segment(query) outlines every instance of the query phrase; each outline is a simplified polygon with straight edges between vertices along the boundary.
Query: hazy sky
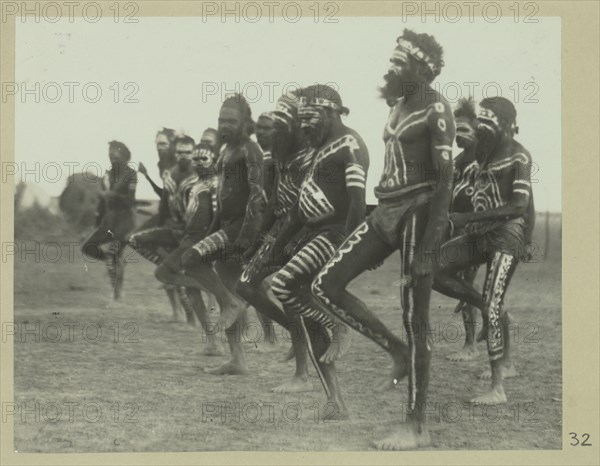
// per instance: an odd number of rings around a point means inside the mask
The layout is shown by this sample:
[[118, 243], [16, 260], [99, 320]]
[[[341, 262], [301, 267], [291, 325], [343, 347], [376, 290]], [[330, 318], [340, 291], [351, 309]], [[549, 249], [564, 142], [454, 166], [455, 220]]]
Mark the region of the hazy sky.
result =
[[[381, 175], [384, 160], [382, 134], [388, 111], [384, 102], [378, 98], [376, 87], [381, 84], [395, 41], [405, 26], [434, 35], [444, 48], [446, 64], [435, 83], [451, 103], [471, 92], [476, 99], [502, 94], [516, 102], [520, 132], [516, 137], [530, 152], [539, 169], [533, 174], [536, 209], [561, 211], [561, 51], [559, 18], [540, 18], [537, 24], [514, 23], [511, 17], [496, 23], [462, 21], [456, 24], [399, 20], [395, 18], [340, 18], [337, 24], [314, 23], [309, 19], [294, 23], [283, 22], [238, 23], [174, 18], [140, 18], [139, 24], [116, 24], [109, 19], [95, 23], [62, 21], [54, 24], [17, 21], [16, 66], [16, 161], [22, 169], [36, 170], [36, 161], [41, 164], [38, 171], [41, 186], [52, 196], [61, 193], [72, 165], [78, 172], [86, 163], [92, 172], [108, 168], [107, 142], [112, 139], [122, 140], [131, 148], [133, 162], [142, 161], [158, 181], [154, 135], [162, 125], [185, 131], [197, 139], [205, 127], [215, 126], [223, 94], [237, 89], [245, 91], [255, 118], [263, 111], [270, 110], [283, 89], [320, 82], [334, 83], [350, 113], [345, 122], [362, 135], [370, 151], [371, 164], [368, 179], [368, 202], [375, 202], [372, 189]], [[155, 198], [147, 181], [140, 179], [137, 198]], [[25, 180], [34, 181], [32, 173]]]

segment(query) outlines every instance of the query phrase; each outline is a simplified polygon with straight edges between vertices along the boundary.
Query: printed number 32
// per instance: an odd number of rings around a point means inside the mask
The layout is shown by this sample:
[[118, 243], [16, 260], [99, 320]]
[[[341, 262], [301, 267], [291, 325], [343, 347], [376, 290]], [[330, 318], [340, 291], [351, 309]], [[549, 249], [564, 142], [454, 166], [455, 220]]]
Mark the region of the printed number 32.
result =
[[569, 434], [572, 440], [570, 444], [572, 446], [592, 446], [592, 444], [587, 442], [589, 439], [590, 435], [586, 433], [581, 434], [582, 439], [581, 443], [577, 433], [573, 432], [570, 432]]

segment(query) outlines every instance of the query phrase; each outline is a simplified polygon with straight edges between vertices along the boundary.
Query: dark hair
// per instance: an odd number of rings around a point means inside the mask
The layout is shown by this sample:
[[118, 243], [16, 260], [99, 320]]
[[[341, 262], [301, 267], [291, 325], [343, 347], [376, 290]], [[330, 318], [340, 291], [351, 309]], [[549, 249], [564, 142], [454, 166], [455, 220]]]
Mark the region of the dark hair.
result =
[[483, 99], [480, 103], [480, 107], [487, 108], [493, 111], [497, 116], [502, 126], [507, 129], [516, 126], [516, 121], [517, 113], [514, 104], [509, 99], [498, 96], [496, 97], [491, 97]]
[[162, 129], [157, 132], [155, 137], [157, 137], [160, 135], [165, 135], [170, 143], [173, 143], [174, 140], [176, 135], [176, 131], [170, 128], [163, 127]]
[[112, 149], [116, 149], [120, 154], [124, 155], [128, 162], [131, 158], [131, 153], [130, 151], [125, 144], [121, 142], [116, 140], [113, 140], [108, 143], [109, 145], [109, 150]]
[[428, 56], [437, 68], [437, 73], [435, 74], [427, 67], [426, 67], [432, 80], [440, 73], [441, 69], [444, 65], [443, 56], [443, 47], [437, 42], [433, 36], [425, 33], [420, 34], [405, 28], [401, 37], [402, 38], [412, 43]]
[[237, 108], [240, 112], [244, 121], [246, 131], [247, 135], [253, 134], [255, 130], [255, 123], [252, 119], [251, 109], [248, 103], [242, 94], [236, 93], [227, 98], [223, 103], [221, 107], [230, 107]]
[[214, 148], [210, 145], [206, 143], [200, 142], [194, 146], [194, 150], [205, 149], [209, 150], [212, 152], [214, 152]]
[[177, 144], [189, 144], [193, 146], [197, 145], [196, 144], [193, 138], [187, 135], [180, 135], [176, 136], [172, 144], [174, 148]]
[[456, 118], [463, 117], [472, 120], [476, 119], [477, 117], [474, 100], [470, 97], [468, 98], [463, 98], [459, 99], [454, 111], [454, 117]]

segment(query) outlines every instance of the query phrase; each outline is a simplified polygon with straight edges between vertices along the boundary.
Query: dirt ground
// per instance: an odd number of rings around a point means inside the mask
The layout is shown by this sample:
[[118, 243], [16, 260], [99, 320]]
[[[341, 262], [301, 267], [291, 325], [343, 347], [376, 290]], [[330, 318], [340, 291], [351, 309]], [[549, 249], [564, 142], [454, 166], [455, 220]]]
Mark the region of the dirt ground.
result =
[[[341, 385], [352, 419], [340, 422], [315, 422], [316, 414], [326, 414], [329, 409], [314, 370], [310, 367], [314, 391], [300, 394], [276, 394], [269, 390], [293, 375], [293, 362], [277, 362], [290, 345], [286, 334], [278, 327], [279, 344], [255, 343], [257, 326], [248, 326], [245, 345], [250, 371], [248, 376], [213, 376], [203, 373], [203, 368], [225, 361], [225, 357], [204, 357], [201, 331], [184, 323], [172, 323], [167, 297], [153, 276], [153, 267], [138, 256], [130, 255], [126, 276], [126, 294], [123, 303], [106, 310], [110, 292], [104, 265], [83, 260], [76, 248], [70, 259], [68, 244], [59, 250], [51, 244], [41, 244], [38, 253], [15, 257], [15, 328], [3, 328], [3, 336], [15, 341], [15, 450], [22, 452], [101, 452], [261, 450], [277, 451], [370, 450], [370, 441], [384, 436], [402, 417], [407, 396], [405, 381], [388, 394], [372, 394], [372, 389], [389, 370], [389, 358], [378, 346], [355, 332], [352, 349], [337, 365]], [[431, 315], [434, 340], [428, 413], [428, 422], [434, 450], [461, 449], [470, 450], [561, 449], [562, 373], [560, 217], [552, 217], [550, 255], [543, 261], [539, 250], [536, 262], [519, 265], [505, 303], [515, 320], [511, 337], [515, 350], [515, 363], [522, 376], [505, 381], [509, 403], [500, 407], [473, 407], [467, 401], [487, 388], [488, 383], [476, 377], [488, 364], [484, 343], [479, 343], [479, 356], [474, 362], [449, 362], [445, 356], [461, 347], [464, 337], [460, 315], [451, 313], [456, 302], [433, 293]], [[381, 267], [358, 278], [351, 286], [400, 335], [402, 331], [397, 284], [400, 259], [395, 254]], [[538, 220], [536, 239], [542, 244], [544, 225]]]

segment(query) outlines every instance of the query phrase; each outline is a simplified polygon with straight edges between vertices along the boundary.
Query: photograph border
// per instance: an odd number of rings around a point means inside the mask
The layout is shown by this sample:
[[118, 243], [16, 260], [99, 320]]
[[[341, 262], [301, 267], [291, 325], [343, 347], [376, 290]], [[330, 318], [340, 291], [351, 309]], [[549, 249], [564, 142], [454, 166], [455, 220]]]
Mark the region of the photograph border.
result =
[[[0, 424], [0, 464], [7, 465], [42, 464], [48, 465], [95, 464], [236, 464], [322, 464], [326, 463], [355, 464], [442, 464], [446, 465], [495, 464], [598, 464], [600, 439], [599, 382], [600, 355], [598, 351], [600, 316], [599, 310], [598, 231], [600, 206], [598, 173], [600, 148], [598, 130], [600, 126], [599, 111], [599, 1], [506, 1], [485, 2], [501, 4], [503, 14], [511, 17], [510, 4], [537, 4], [537, 17], [561, 17], [562, 77], [562, 353], [563, 389], [562, 449], [537, 451], [476, 451], [338, 452], [197, 452], [53, 454], [14, 453], [12, 420]], [[295, 1], [307, 8], [316, 3], [333, 3], [339, 5], [337, 16], [401, 16], [401, 3], [424, 4], [430, 9], [448, 2], [349, 1], [318, 2]], [[131, 1], [140, 7], [136, 16], [202, 16], [202, 2], [163, 1]], [[15, 27], [18, 15], [0, 23], [1, 83], [15, 82]], [[15, 106], [13, 97], [0, 106], [0, 156], [2, 162], [14, 162]], [[14, 398], [14, 343], [10, 340], [0, 343], [0, 402], [10, 402]], [[1, 322], [13, 322], [14, 260], [10, 257], [0, 265]], [[13, 241], [14, 203], [14, 186], [9, 182], [0, 185], [0, 238], [3, 243]], [[570, 432], [589, 433], [592, 447], [570, 446]], [[43, 4], [52, 2], [19, 2], [14, 4]], [[230, 5], [249, 2], [217, 2]], [[406, 24], [399, 20], [398, 31]], [[588, 240], [582, 241], [582, 235], [589, 235]]]

